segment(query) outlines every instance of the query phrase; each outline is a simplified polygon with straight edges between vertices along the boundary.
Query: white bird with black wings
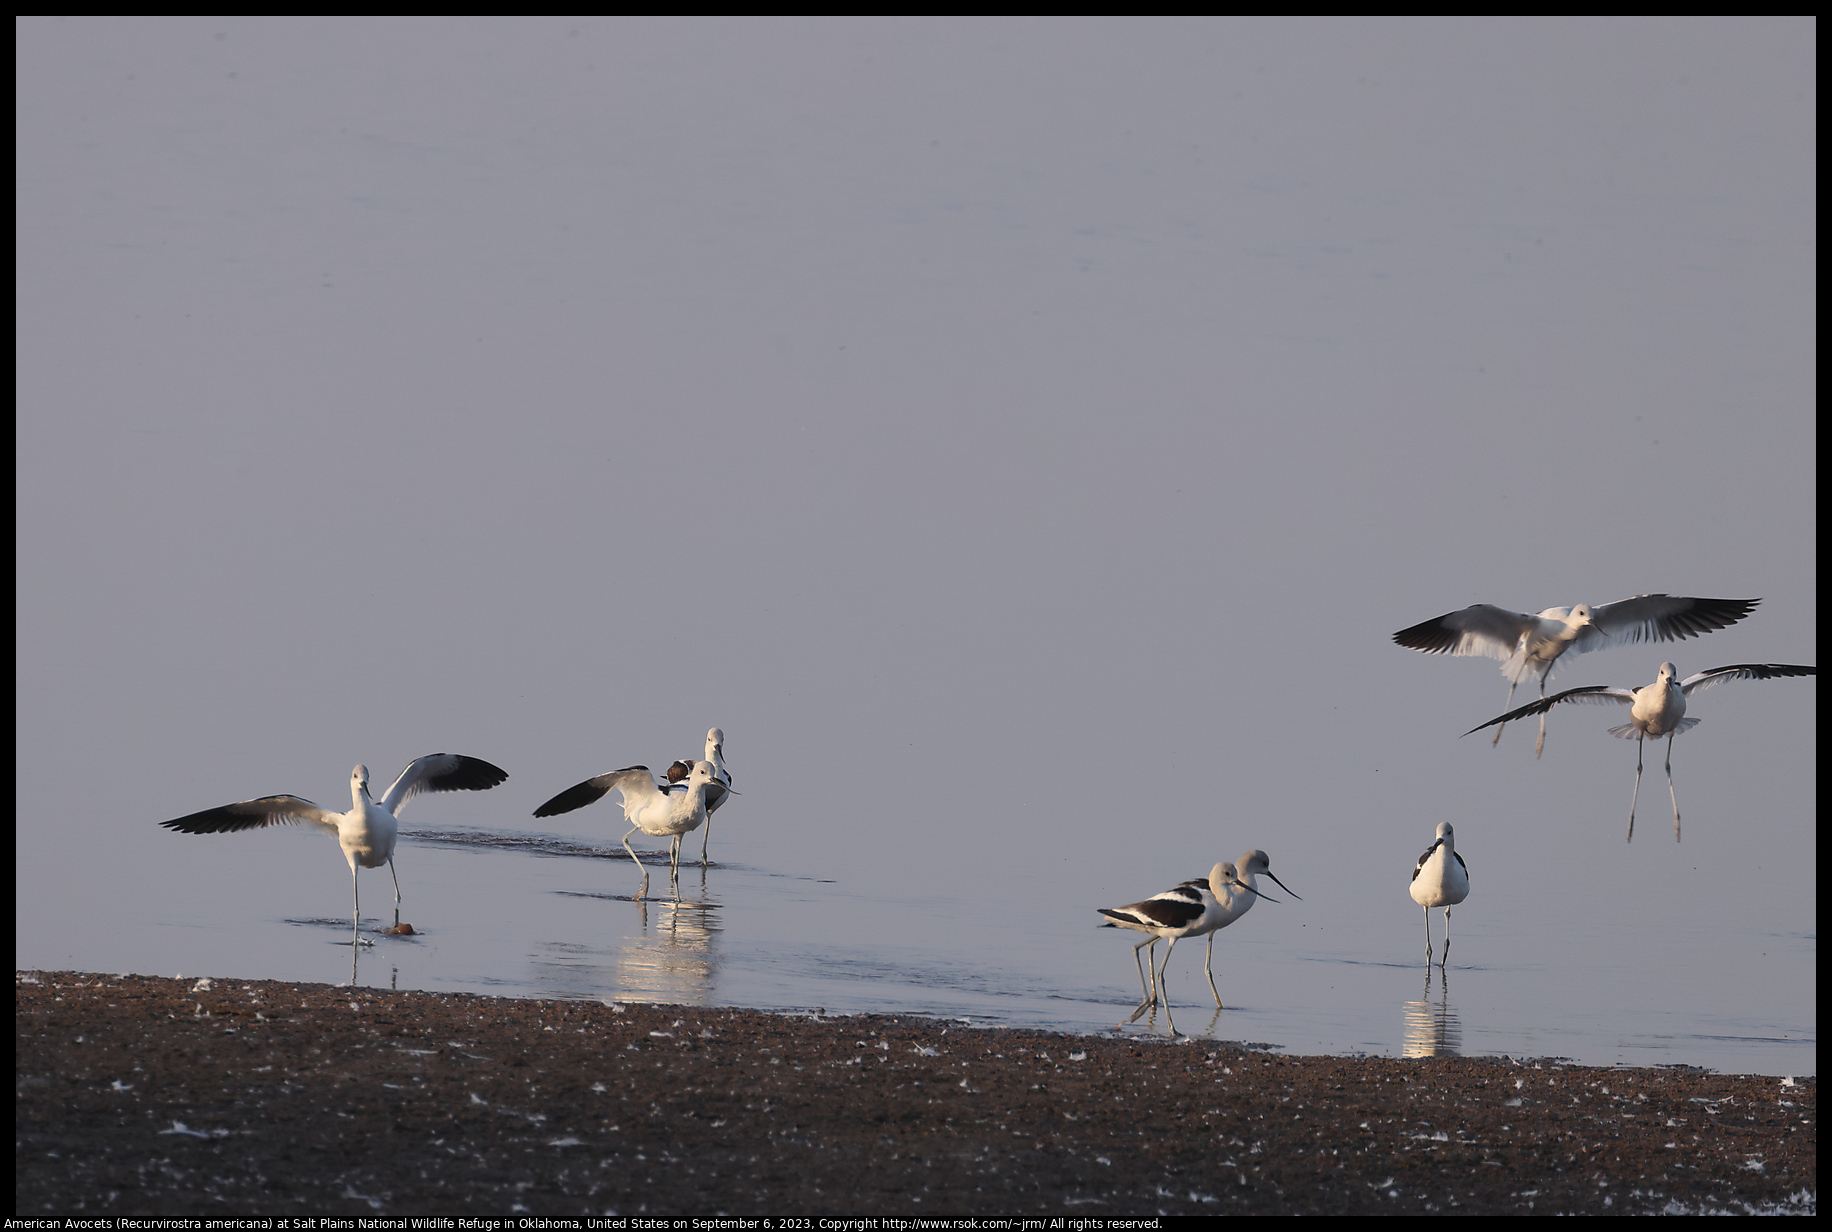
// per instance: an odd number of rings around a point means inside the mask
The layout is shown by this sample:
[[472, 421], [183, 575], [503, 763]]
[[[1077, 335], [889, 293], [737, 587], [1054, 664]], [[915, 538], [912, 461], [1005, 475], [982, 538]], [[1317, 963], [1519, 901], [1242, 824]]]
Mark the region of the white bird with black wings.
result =
[[1613, 736], [1638, 740], [1637, 772], [1627, 836], [1631, 842], [1642, 767], [1642, 744], [1647, 736], [1668, 737], [1666, 767], [1673, 804], [1676, 842], [1680, 836], [1680, 815], [1671, 777], [1671, 750], [1673, 737], [1697, 725], [1701, 720], [1687, 716], [1687, 699], [1694, 691], [1728, 680], [1816, 676], [1816, 667], [1784, 664], [1736, 664], [1710, 669], [1680, 681], [1675, 664], [1663, 662], [1654, 683], [1635, 687], [1588, 686], [1564, 691], [1502, 715], [1463, 734], [1469, 735], [1486, 727], [1545, 712], [1565, 702], [1605, 702], [1631, 705], [1630, 723], [1608, 729]]
[[653, 837], [673, 837], [670, 864], [671, 882], [678, 877], [678, 862], [682, 835], [705, 824], [708, 815], [707, 794], [715, 781], [716, 769], [710, 761], [697, 762], [686, 779], [685, 790], [670, 792], [658, 783], [647, 766], [636, 766], [596, 776], [561, 792], [535, 810], [535, 817], [546, 817], [566, 813], [595, 802], [614, 789], [620, 790], [625, 818], [631, 825], [622, 842], [644, 877], [638, 898], [647, 893], [648, 873], [627, 840], [639, 830]]
[[507, 772], [481, 759], [444, 752], [415, 758], [378, 802], [369, 795], [367, 766], [355, 766], [350, 781], [353, 804], [349, 812], [337, 813], [294, 795], [277, 795], [242, 801], [160, 823], [165, 828], [184, 833], [221, 833], [285, 824], [308, 823], [335, 835], [351, 869], [353, 898], [353, 944], [373, 944], [359, 939], [360, 900], [357, 885], [357, 869], [388, 865], [395, 885], [396, 923], [399, 927], [400, 889], [393, 862], [399, 808], [419, 793], [491, 789], [507, 779]]
[[[1407, 628], [1392, 636], [1397, 644], [1426, 653], [1446, 653], [1456, 656], [1484, 655], [1504, 660], [1501, 670], [1511, 684], [1506, 704], [1510, 705], [1515, 688], [1529, 674], [1538, 675], [1541, 697], [1554, 664], [1563, 656], [1629, 643], [1681, 640], [1726, 627], [1746, 617], [1761, 600], [1684, 597], [1650, 593], [1607, 604], [1548, 608], [1534, 615], [1480, 603]], [[1542, 716], [1535, 754], [1543, 752], [1546, 725]], [[1498, 728], [1493, 743], [1497, 743], [1502, 732]]]

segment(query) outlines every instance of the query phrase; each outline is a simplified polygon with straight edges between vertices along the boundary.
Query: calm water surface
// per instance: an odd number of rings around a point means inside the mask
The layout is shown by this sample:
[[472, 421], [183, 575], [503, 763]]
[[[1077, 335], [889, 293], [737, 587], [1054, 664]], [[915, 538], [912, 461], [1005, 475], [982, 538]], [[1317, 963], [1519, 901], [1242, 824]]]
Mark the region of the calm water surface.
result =
[[[877, 880], [826, 879], [748, 861], [782, 854], [729, 836], [713, 843], [714, 867], [685, 864], [674, 894], [664, 864], [651, 867], [649, 898], [636, 901], [637, 873], [619, 846], [580, 835], [408, 829], [398, 855], [411, 937], [378, 936], [351, 959], [348, 916], [285, 914], [258, 877], [225, 875], [220, 899], [160, 902], [150, 926], [21, 938], [22, 967], [356, 983], [375, 987], [844, 1013], [907, 1013], [972, 1024], [1087, 1032], [1111, 1030], [1139, 1000], [1130, 933], [1099, 928], [1092, 904], [1051, 902], [1046, 883], [1012, 883], [1011, 893], [974, 901], [890, 889]], [[1376, 930], [1309, 890], [1289, 860], [1276, 867], [1306, 899], [1261, 905], [1216, 937], [1214, 967], [1227, 1009], [1217, 1012], [1202, 975], [1202, 943], [1179, 946], [1166, 978], [1177, 1029], [1186, 1034], [1259, 1045], [1293, 1054], [1558, 1056], [1593, 1064], [1700, 1066], [1724, 1072], [1816, 1073], [1812, 936], [1756, 936], [1770, 996], [1689, 986], [1686, 950], [1722, 941], [1719, 935], [1673, 936], [1671, 924], [1594, 936], [1579, 917], [1532, 920], [1532, 932], [1472, 899], [1455, 914], [1449, 973], [1427, 974], [1418, 908], [1396, 907]], [[272, 831], [236, 853], [256, 860], [299, 859], [304, 894], [332, 911], [348, 905], [337, 853], [320, 835]], [[386, 876], [364, 873], [365, 931], [384, 925], [393, 906]], [[1168, 1035], [1163, 1018], [1125, 1029]], [[1584, 959], [1549, 962], [1546, 951]]]

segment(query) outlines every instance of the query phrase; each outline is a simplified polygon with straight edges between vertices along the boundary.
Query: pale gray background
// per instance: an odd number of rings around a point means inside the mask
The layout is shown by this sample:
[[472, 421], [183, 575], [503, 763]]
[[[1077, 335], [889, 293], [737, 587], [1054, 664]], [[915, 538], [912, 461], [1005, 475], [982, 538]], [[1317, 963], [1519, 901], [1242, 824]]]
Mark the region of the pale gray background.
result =
[[[334, 936], [278, 923], [349, 910], [337, 851], [316, 833], [177, 837], [154, 822], [230, 800], [285, 790], [346, 808], [348, 767], [365, 760], [384, 786], [413, 755], [444, 749], [490, 758], [513, 775], [494, 793], [418, 799], [404, 821], [617, 840], [613, 807], [535, 824], [533, 805], [590, 773], [690, 754], [716, 722], [743, 795], [718, 821], [716, 856], [795, 891], [807, 908], [775, 934], [726, 907], [723, 1000], [793, 1004], [814, 994], [741, 983], [797, 942], [812, 972], [872, 953], [917, 955], [1105, 1017], [1135, 986], [1126, 944], [1092, 915], [1259, 846], [1305, 902], [1262, 908], [1216, 946], [1259, 958], [1234, 987], [1263, 1011], [1389, 961], [1394, 982], [1316, 1011], [1368, 1021], [1315, 1047], [1387, 1049], [1423, 945], [1405, 880], [1438, 820], [1456, 821], [1477, 889], [1457, 916], [1459, 957], [1496, 975], [1490, 1014], [1525, 1029], [1540, 1011], [1642, 1036], [1809, 1039], [1814, 1029], [1814, 681], [1730, 684], [1702, 696], [1674, 758], [1687, 839], [1676, 847], [1657, 757], [1633, 846], [1622, 842], [1635, 749], [1603, 734], [1626, 713], [1567, 707], [1536, 764], [1529, 736], [1456, 738], [1499, 712], [1507, 689], [1492, 660], [1428, 658], [1391, 645], [1393, 630], [1475, 601], [1530, 609], [1651, 592], [1764, 598], [1751, 620], [1701, 641], [1585, 655], [1554, 684], [1644, 684], [1669, 656], [1687, 673], [1734, 661], [1814, 662], [1812, 23], [1807, 19], [27, 18], [21, 27], [19, 964], [338, 979]], [[461, 860], [448, 885], [409, 843], [402, 876], [419, 927], [506, 937], [539, 906], [528, 857]], [[407, 971], [400, 982], [553, 992], [539, 976]], [[923, 979], [884, 976], [861, 1002], [924, 1010]], [[574, 890], [629, 893], [628, 862], [571, 868]], [[602, 920], [630, 907], [579, 899]]]

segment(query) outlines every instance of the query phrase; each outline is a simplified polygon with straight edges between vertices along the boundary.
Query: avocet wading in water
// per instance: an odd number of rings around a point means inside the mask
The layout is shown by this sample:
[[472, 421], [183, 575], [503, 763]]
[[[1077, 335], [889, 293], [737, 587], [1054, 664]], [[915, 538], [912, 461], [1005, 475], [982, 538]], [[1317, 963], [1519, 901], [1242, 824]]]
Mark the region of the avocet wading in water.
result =
[[1448, 963], [1450, 907], [1466, 900], [1470, 888], [1467, 868], [1462, 856], [1456, 852], [1453, 826], [1446, 821], [1437, 827], [1434, 842], [1419, 858], [1412, 875], [1410, 897], [1424, 908], [1427, 962], [1429, 967], [1433, 956], [1429, 924], [1431, 908], [1444, 907], [1444, 942], [1440, 967]]
[[1637, 739], [1637, 771], [1627, 836], [1631, 842], [1643, 762], [1642, 745], [1647, 736], [1668, 738], [1666, 766], [1673, 806], [1676, 842], [1680, 837], [1680, 815], [1671, 775], [1671, 750], [1673, 737], [1696, 726], [1701, 720], [1687, 716], [1687, 699], [1692, 692], [1726, 680], [1816, 676], [1816, 667], [1784, 664], [1737, 664], [1711, 669], [1679, 681], [1675, 664], [1668, 662], [1661, 664], [1656, 680], [1650, 685], [1625, 688], [1590, 686], [1564, 691], [1508, 713], [1463, 734], [1468, 735], [1487, 727], [1544, 712], [1564, 702], [1607, 702], [1631, 705], [1630, 723], [1608, 729], [1613, 736]]
[[1240, 858], [1245, 879], [1233, 863], [1218, 863], [1207, 877], [1188, 880], [1174, 888], [1127, 906], [1098, 910], [1110, 919], [1101, 926], [1130, 928], [1150, 935], [1135, 946], [1135, 968], [1139, 968], [1139, 950], [1145, 949], [1148, 962], [1158, 940], [1169, 938], [1165, 959], [1153, 971], [1150, 986], [1141, 968], [1142, 1003], [1126, 1021], [1133, 1022], [1154, 1005], [1164, 1003], [1168, 1020], [1170, 1009], [1164, 994], [1164, 972], [1177, 939], [1207, 935], [1209, 939], [1205, 969], [1218, 1010], [1223, 1007], [1212, 973], [1213, 934], [1245, 914], [1261, 894], [1253, 883], [1256, 873], [1265, 873], [1290, 894], [1289, 888], [1269, 872], [1269, 857], [1256, 849]]
[[[721, 728], [710, 728], [706, 737], [705, 760], [714, 766], [714, 781], [708, 787], [706, 797], [707, 822], [703, 829], [702, 867], [706, 866], [708, 859], [707, 848], [709, 840], [711, 815], [721, 807], [730, 791], [732, 777], [724, 764], [722, 756], [723, 734]], [[696, 762], [677, 759], [666, 772], [667, 784], [663, 790], [673, 793], [685, 790], [687, 780]]]
[[[1484, 655], [1504, 660], [1501, 670], [1511, 685], [1505, 705], [1509, 706], [1518, 684], [1529, 674], [1538, 675], [1541, 698], [1554, 665], [1560, 657], [1628, 643], [1680, 640], [1727, 627], [1746, 617], [1761, 600], [1702, 598], [1647, 594], [1607, 604], [1549, 608], [1532, 615], [1481, 603], [1401, 630], [1392, 637], [1399, 645], [1426, 653], [1446, 653], [1456, 656]], [[1543, 753], [1545, 725], [1543, 711], [1535, 754]], [[1492, 744], [1498, 743], [1504, 723], [1496, 732]]]
[[636, 766], [596, 776], [561, 792], [535, 810], [535, 817], [547, 817], [569, 812], [597, 801], [614, 788], [621, 792], [624, 814], [631, 826], [622, 843], [643, 875], [637, 898], [645, 896], [648, 884], [647, 870], [627, 840], [639, 830], [653, 837], [673, 837], [670, 858], [671, 883], [678, 878], [678, 862], [682, 836], [706, 823], [708, 790], [715, 780], [716, 768], [708, 761], [697, 762], [685, 781], [685, 791], [669, 792], [660, 787], [647, 766]]
[[352, 873], [353, 911], [352, 944], [374, 944], [359, 937], [360, 901], [357, 880], [358, 868], [389, 867], [395, 886], [395, 925], [399, 928], [401, 893], [392, 858], [398, 830], [397, 815], [402, 806], [417, 794], [493, 788], [507, 779], [507, 772], [481, 759], [446, 752], [417, 757], [402, 773], [379, 802], [370, 797], [368, 767], [359, 764], [352, 771], [350, 783], [353, 806], [347, 813], [333, 812], [294, 795], [277, 795], [242, 801], [160, 823], [165, 829], [194, 834], [231, 832], [284, 824], [312, 824], [336, 836]]

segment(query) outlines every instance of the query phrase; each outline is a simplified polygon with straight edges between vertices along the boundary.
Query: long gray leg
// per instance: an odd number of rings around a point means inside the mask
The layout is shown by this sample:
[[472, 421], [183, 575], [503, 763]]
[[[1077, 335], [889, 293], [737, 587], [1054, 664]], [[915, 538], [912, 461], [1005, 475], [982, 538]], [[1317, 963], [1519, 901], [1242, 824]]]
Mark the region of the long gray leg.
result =
[[648, 875], [646, 869], [628, 842], [629, 836], [637, 832], [637, 828], [633, 827], [623, 838], [623, 844], [633, 860], [637, 865], [642, 875], [642, 881], [636, 898], [640, 899], [646, 895], [648, 884]]
[[[1547, 719], [1547, 714], [1542, 712], [1540, 717], [1538, 738], [1536, 746], [1536, 759], [1543, 754]], [[1549, 663], [1540, 676], [1539, 698], [1544, 701], [1546, 680], [1553, 665]]]
[[1447, 963], [1450, 941], [1449, 921], [1450, 917], [1450, 906], [1445, 907], [1445, 920], [1443, 952], [1440, 966], [1445, 967]]
[[1208, 943], [1207, 956], [1205, 962], [1205, 969], [1218, 1010], [1224, 1008], [1213, 978], [1212, 969], [1212, 949], [1215, 932], [1210, 932], [1208, 936]]
[[1680, 813], [1673, 784], [1671, 770], [1671, 750], [1673, 739], [1677, 733], [1677, 729], [1669, 733], [1666, 763], [1666, 769], [1669, 780], [1669, 788], [1674, 810], [1674, 825], [1676, 842], [1680, 840]]
[[1157, 994], [1160, 1002], [1169, 1012], [1166, 978], [1166, 973], [1169, 959], [1174, 950], [1177, 937], [1171, 937], [1167, 946], [1166, 956], [1160, 965], [1157, 980]]
[[[1504, 713], [1512, 709], [1511, 701], [1518, 684], [1518, 678], [1510, 682], [1510, 687], [1506, 703], [1504, 705]], [[1501, 735], [1505, 729], [1506, 723], [1498, 725], [1494, 736], [1491, 742], [1491, 747], [1497, 746]]]
[[358, 867], [355, 860], [351, 858], [353, 902], [353, 926], [352, 945], [373, 944], [364, 942], [360, 937], [359, 929], [360, 913], [360, 896], [358, 878]]
[[395, 915], [394, 924], [398, 928], [400, 921], [400, 910], [401, 894], [398, 882], [398, 878], [392, 857], [390, 855], [389, 866], [395, 889]]
[[710, 818], [703, 829], [702, 867], [705, 868], [708, 862], [707, 850], [709, 842], [710, 830]]
[[[1157, 999], [1155, 991], [1156, 969], [1152, 967], [1153, 985], [1147, 989], [1144, 972], [1140, 971], [1143, 999], [1135, 1011], [1121, 1026], [1134, 1021], [1145, 1013], [1152, 1006], [1156, 1004]], [[1135, 945], [1135, 968], [1138, 967], [1140, 950], [1145, 948], [1148, 966], [1152, 956], [1152, 952], [1160, 938], [1153, 935]]]
[[1168, 1001], [1166, 982], [1166, 973], [1170, 956], [1173, 951], [1177, 938], [1172, 936], [1169, 941], [1165, 958], [1160, 965], [1158, 974], [1157, 991], [1160, 1002], [1165, 1010], [1167, 1022], [1173, 1034], [1180, 1034], [1175, 1027], [1171, 1014], [1171, 1008]]
[[1430, 907], [1423, 907], [1426, 939], [1427, 966], [1431, 965], [1434, 955], [1429, 925], [1430, 917]]
[[1142, 999], [1149, 1001], [1151, 997], [1145, 974], [1140, 964], [1140, 950], [1149, 946], [1154, 946], [1159, 938], [1149, 935], [1146, 939], [1135, 945], [1135, 968], [1138, 972], [1141, 980]]
[[1628, 841], [1632, 841], [1633, 828], [1635, 817], [1636, 802], [1638, 801], [1638, 792], [1643, 766], [1642, 750], [1645, 733], [1639, 733], [1637, 739], [1638, 754], [1637, 771], [1634, 793], [1632, 797], [1628, 831]]

